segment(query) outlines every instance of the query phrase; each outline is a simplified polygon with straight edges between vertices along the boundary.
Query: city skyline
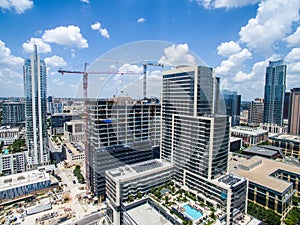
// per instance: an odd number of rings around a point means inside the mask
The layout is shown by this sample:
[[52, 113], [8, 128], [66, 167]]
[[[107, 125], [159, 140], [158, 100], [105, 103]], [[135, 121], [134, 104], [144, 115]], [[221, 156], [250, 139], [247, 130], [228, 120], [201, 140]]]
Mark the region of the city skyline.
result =
[[256, 97], [263, 97], [263, 91], [265, 71], [269, 61], [284, 58], [287, 65], [287, 90], [300, 86], [299, 74], [300, 70], [300, 37], [299, 17], [300, 0], [282, 0], [255, 0], [243, 2], [219, 1], [221, 0], [210, 1], [190, 0], [173, 2], [145, 1], [141, 2], [127, 1], [100, 2], [89, 0], [65, 1], [56, 1], [46, 2], [25, 0], [22, 4], [17, 2], [4, 1], [0, 5], [1, 30], [5, 31], [0, 34], [0, 64], [1, 96], [22, 96], [23, 83], [22, 78], [22, 69], [23, 61], [33, 48], [33, 43], [37, 44], [39, 53], [44, 58], [48, 68], [48, 94], [57, 97], [74, 97], [77, 90], [80, 86], [81, 76], [62, 76], [56, 72], [60, 68], [82, 70], [84, 62], [93, 63], [96, 59], [111, 50], [125, 44], [143, 40], [158, 40], [167, 41], [175, 44], [169, 46], [161, 56], [168, 62], [174, 64], [181, 63], [196, 63], [191, 52], [201, 57], [207, 65], [215, 69], [216, 75], [221, 78], [221, 88], [236, 91], [242, 95], [242, 100], [252, 100]]

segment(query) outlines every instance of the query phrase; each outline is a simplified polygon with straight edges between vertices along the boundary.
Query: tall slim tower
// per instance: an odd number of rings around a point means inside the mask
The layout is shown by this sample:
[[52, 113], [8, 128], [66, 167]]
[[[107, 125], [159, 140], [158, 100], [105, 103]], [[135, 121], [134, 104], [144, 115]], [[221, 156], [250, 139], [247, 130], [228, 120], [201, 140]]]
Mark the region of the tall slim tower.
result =
[[283, 60], [273, 61], [275, 62], [269, 61], [269, 65], [266, 70], [265, 87], [264, 100], [264, 114], [263, 121], [264, 123], [275, 124], [282, 126], [283, 124], [283, 113], [284, 99], [286, 87], [286, 74], [287, 66], [283, 64]]
[[240, 124], [240, 111], [241, 99], [241, 95], [238, 95], [236, 91], [223, 90], [222, 92], [222, 96], [225, 103], [226, 110], [225, 114], [231, 117], [231, 126], [236, 126]]
[[290, 94], [290, 104], [288, 126], [288, 133], [296, 135], [300, 135], [300, 88], [292, 88]]
[[39, 59], [37, 51], [37, 47], [38, 46], [34, 45], [34, 51], [30, 59], [26, 59], [24, 63], [23, 70], [24, 87], [25, 107], [25, 117], [26, 135], [26, 139], [28, 150], [27, 163], [27, 169], [34, 169], [41, 165], [45, 165], [49, 164], [49, 151], [48, 147], [47, 124], [47, 113], [46, 104], [47, 88], [46, 90], [47, 84], [46, 66], [44, 61]]

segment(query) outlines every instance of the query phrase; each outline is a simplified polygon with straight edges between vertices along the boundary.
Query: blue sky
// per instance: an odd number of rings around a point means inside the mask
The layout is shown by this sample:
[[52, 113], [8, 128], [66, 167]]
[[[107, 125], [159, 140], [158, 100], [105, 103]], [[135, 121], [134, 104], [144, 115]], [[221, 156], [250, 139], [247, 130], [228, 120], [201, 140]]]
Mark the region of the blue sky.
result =
[[[62, 76], [55, 71], [59, 68], [82, 70], [84, 62], [93, 63], [98, 58], [117, 48], [136, 41], [151, 40], [170, 42], [169, 46], [165, 46], [159, 59], [174, 65], [181, 64], [193, 64], [198, 62], [194, 58], [198, 55], [205, 61], [208, 66], [215, 68], [216, 75], [221, 77], [221, 85], [223, 89], [235, 90], [242, 95], [242, 100], [251, 100], [257, 97], [263, 97], [265, 69], [269, 60], [274, 60], [284, 57], [288, 66], [287, 89], [300, 86], [300, 18], [299, 14], [300, 0], [155, 0], [113, 0], [109, 1], [89, 0], [53, 0], [49, 1], [37, 0], [22, 0], [18, 1], [8, 0], [0, 0], [0, 96], [23, 96], [23, 86], [22, 69], [23, 59], [30, 57], [32, 44], [36, 43], [42, 59], [46, 61], [48, 68], [48, 95], [74, 97], [80, 87], [80, 76], [67, 75]], [[159, 80], [159, 74], [157, 70], [152, 70], [152, 75]], [[129, 69], [139, 71], [141, 65], [137, 65]]]

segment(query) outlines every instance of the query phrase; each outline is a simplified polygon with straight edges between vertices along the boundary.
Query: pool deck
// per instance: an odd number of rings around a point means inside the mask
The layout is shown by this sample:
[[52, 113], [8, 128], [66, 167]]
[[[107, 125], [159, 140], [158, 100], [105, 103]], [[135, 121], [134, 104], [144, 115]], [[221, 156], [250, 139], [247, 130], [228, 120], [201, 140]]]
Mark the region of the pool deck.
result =
[[202, 213], [202, 216], [196, 220], [195, 220], [192, 218], [187, 214], [183, 212], [181, 213], [183, 213], [195, 223], [199, 222], [203, 220], [203, 218], [208, 218], [210, 213], [211, 213], [211, 210], [207, 207], [201, 207], [201, 206], [196, 204], [193, 200], [190, 200], [190, 201], [182, 203], [179, 204], [179, 208], [184, 209], [183, 206], [188, 205], [193, 208]]

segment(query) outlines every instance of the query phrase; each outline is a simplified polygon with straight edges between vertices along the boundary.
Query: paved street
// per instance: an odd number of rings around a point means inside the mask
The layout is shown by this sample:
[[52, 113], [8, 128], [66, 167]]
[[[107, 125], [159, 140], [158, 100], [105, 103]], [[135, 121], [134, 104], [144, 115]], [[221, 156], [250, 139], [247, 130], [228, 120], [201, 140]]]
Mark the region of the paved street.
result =
[[81, 219], [68, 224], [69, 225], [75, 225], [73, 224], [82, 225], [86, 225], [97, 221], [101, 219], [105, 215], [104, 212], [96, 212], [98, 213], [94, 213]]

